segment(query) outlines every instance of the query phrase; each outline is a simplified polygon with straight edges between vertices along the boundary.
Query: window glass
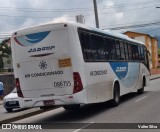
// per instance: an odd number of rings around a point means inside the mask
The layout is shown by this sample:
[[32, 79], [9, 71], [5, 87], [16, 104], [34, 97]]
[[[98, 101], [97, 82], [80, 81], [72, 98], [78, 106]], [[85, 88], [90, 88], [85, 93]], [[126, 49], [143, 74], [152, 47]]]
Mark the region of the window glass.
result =
[[121, 60], [120, 45], [119, 41], [115, 41], [116, 43], [116, 50], [117, 56], [117, 60]]
[[129, 59], [130, 60], [132, 61], [133, 60], [132, 53], [131, 44], [128, 44], [128, 47]]
[[138, 46], [139, 59], [141, 61], [142, 60], [141, 47], [142, 46]]
[[138, 45], [135, 45], [135, 60], [139, 61], [139, 54]]
[[106, 51], [105, 49], [106, 57], [107, 60], [112, 60], [111, 53], [111, 42], [109, 38], [105, 38], [105, 47]]
[[134, 61], [139, 60], [138, 47], [137, 45], [131, 44], [132, 56], [132, 58]]
[[120, 46], [121, 56], [121, 60], [125, 60], [125, 56], [124, 45], [122, 41], [120, 41]]
[[126, 60], [130, 60], [129, 59], [128, 46], [128, 44], [126, 43], [124, 43], [124, 51], [126, 59]]
[[133, 62], [134, 61], [136, 57], [135, 48], [133, 44], [131, 44], [132, 57]]
[[147, 64], [147, 60], [148, 56], [147, 58], [147, 52], [145, 47], [143, 47], [144, 53], [144, 62], [146, 66]]
[[93, 56], [94, 52], [92, 49], [91, 44], [90, 37], [89, 33], [81, 32], [79, 33], [80, 39], [80, 40], [82, 48], [83, 56], [85, 61], [94, 61], [94, 60]]
[[105, 48], [104, 41], [103, 37], [95, 34], [93, 35], [92, 33], [91, 37], [92, 47], [92, 49], [94, 52], [93, 56], [94, 54], [94, 59], [97, 61], [102, 61], [106, 60], [106, 53]]
[[122, 60], [131, 61], [142, 61], [143, 63], [147, 63], [147, 55], [146, 57], [147, 52], [144, 46], [139, 45], [139, 47], [137, 44], [129, 42], [129, 41], [124, 42], [124, 41], [120, 39], [112, 38], [104, 34], [96, 33], [85, 30], [81, 30], [80, 28], [79, 33], [79, 37], [82, 49], [83, 55], [84, 60], [88, 62], [96, 62], [100, 61], [104, 62], [109, 60], [114, 61]]
[[117, 60], [116, 49], [115, 40], [111, 39], [110, 40], [109, 50], [110, 49], [111, 60]]
[[142, 46], [140, 47], [141, 51], [141, 60], [144, 61], [145, 59], [144, 50]]

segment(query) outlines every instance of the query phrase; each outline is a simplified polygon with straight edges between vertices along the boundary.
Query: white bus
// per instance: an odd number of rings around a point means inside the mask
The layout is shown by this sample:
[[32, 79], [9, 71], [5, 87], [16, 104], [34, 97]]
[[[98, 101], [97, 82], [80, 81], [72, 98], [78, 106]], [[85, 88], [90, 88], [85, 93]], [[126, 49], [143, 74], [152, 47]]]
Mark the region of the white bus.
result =
[[131, 39], [126, 36], [108, 31], [104, 31], [94, 28], [88, 27], [84, 25], [72, 22], [66, 22], [64, 23], [52, 23], [33, 27], [17, 31], [13, 33], [11, 42], [12, 50], [13, 64], [17, 90], [20, 97], [29, 98], [34, 102], [32, 107], [42, 107], [56, 105], [63, 106], [66, 110], [71, 109], [78, 108], [83, 104], [103, 102], [111, 100], [114, 106], [119, 105], [120, 96], [134, 91], [138, 91], [138, 93], [143, 93], [144, 87], [148, 85], [150, 75], [147, 51], [145, 45], [141, 42]]

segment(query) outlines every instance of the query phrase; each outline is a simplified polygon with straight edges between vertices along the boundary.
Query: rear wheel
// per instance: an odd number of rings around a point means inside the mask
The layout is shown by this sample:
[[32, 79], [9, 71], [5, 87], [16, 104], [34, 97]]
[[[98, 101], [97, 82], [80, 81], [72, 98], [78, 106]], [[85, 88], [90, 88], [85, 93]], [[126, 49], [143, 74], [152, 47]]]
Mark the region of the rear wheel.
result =
[[143, 78], [142, 88], [137, 90], [138, 95], [139, 94], [143, 94], [144, 92], [145, 82], [145, 78]]
[[78, 105], [68, 105], [62, 107], [66, 110], [76, 110], [80, 109], [80, 104], [76, 104]]
[[120, 99], [120, 88], [118, 83], [115, 83], [114, 85], [113, 98], [111, 101], [113, 107], [115, 107], [119, 105]]
[[6, 108], [7, 113], [8, 112], [12, 112], [13, 108]]
[[56, 107], [54, 106], [41, 106], [40, 109], [45, 110]]

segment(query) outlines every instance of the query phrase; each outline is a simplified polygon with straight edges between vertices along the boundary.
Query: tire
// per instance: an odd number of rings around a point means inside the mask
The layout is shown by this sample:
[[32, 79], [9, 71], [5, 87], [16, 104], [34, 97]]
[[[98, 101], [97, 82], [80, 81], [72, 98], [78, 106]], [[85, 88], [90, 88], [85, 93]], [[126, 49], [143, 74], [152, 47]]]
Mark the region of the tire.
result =
[[114, 85], [113, 98], [111, 101], [113, 107], [115, 107], [119, 105], [120, 99], [120, 88], [118, 83], [115, 83]]
[[143, 94], [144, 92], [145, 83], [145, 79], [143, 79], [143, 81], [142, 88], [137, 90], [138, 95], [139, 94]]
[[40, 109], [43, 110], [52, 109], [50, 108], [55, 108], [55, 106], [41, 106]]
[[76, 110], [80, 109], [80, 104], [76, 105], [66, 105], [62, 107], [66, 110]]
[[12, 112], [13, 108], [6, 108], [7, 113], [8, 112]]

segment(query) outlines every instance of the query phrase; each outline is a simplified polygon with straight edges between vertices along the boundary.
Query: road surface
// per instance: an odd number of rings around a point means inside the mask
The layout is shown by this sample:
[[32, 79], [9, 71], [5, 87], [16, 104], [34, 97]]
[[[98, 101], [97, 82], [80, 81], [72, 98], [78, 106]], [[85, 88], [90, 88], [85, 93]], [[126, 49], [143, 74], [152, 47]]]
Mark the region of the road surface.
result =
[[63, 128], [67, 127], [62, 125], [59, 129], [52, 129], [54, 130], [49, 129], [46, 131], [71, 132], [89, 132], [87, 131], [95, 132], [99, 132], [103, 131], [112, 132], [141, 132], [145, 131], [150, 132], [159, 132], [160, 130], [152, 129], [140, 129], [132, 129], [128, 130], [124, 129], [91, 129], [85, 129], [97, 123], [138, 123], [144, 125], [142, 124], [149, 123], [149, 124], [156, 123], [160, 123], [160, 79], [156, 79], [151, 81], [150, 86], [149, 86], [145, 88], [145, 93], [141, 95], [137, 95], [136, 93], [127, 94], [127, 95], [121, 97], [121, 101], [119, 106], [117, 107], [112, 108], [110, 104], [110, 102], [105, 103], [95, 104], [84, 106], [79, 110], [77, 111], [66, 111], [62, 108], [60, 108], [53, 110], [37, 115], [14, 122], [15, 123], [24, 123], [47, 124], [60, 123], [85, 123], [87, 124], [83, 124], [78, 128], [73, 128], [67, 129], [63, 129]]

